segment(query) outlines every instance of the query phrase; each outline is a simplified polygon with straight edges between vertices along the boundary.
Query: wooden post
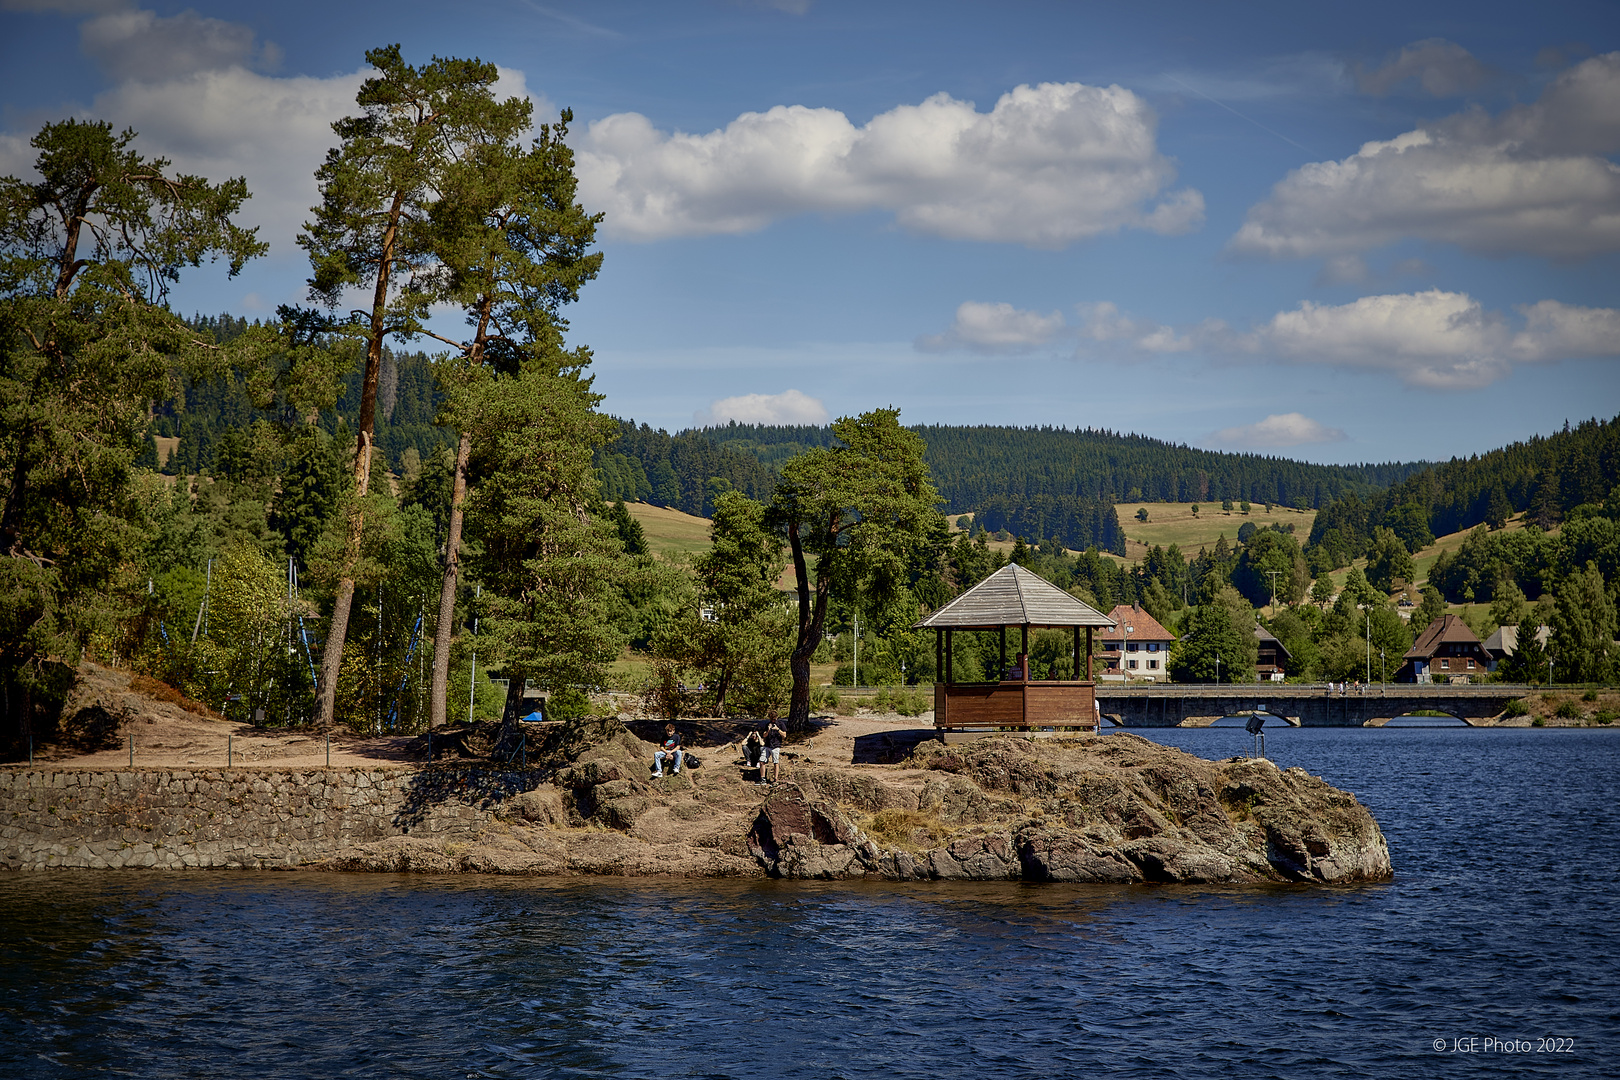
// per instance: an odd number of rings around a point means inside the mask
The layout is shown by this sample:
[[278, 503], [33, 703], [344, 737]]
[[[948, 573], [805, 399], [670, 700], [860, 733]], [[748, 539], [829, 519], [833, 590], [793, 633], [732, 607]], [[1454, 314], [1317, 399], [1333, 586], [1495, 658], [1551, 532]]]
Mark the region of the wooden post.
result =
[[1093, 681], [1092, 659], [1093, 651], [1093, 628], [1089, 626], [1086, 629], [1086, 681]]

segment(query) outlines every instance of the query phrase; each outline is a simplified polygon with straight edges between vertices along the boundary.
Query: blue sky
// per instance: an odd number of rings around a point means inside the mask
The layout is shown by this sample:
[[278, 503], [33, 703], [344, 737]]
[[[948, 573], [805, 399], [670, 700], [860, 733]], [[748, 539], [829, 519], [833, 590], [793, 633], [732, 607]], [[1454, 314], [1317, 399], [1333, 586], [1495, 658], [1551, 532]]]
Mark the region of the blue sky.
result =
[[1620, 408], [1620, 19], [1613, 3], [1194, 4], [745, 2], [545, 4], [529, 2], [167, 5], [122, 0], [0, 0], [0, 173], [26, 174], [32, 130], [68, 115], [99, 116], [140, 130], [144, 148], [213, 178], [245, 174], [255, 195], [247, 213], [273, 252], [236, 279], [196, 270], [173, 296], [180, 309], [262, 316], [303, 297], [307, 268], [294, 242], [334, 120], [352, 107], [367, 47], [399, 41], [409, 61], [475, 54], [502, 66], [504, 91], [532, 96], [541, 115], [571, 106], [583, 201], [603, 214], [604, 271], [570, 311], [573, 341], [591, 346], [607, 410], [673, 430], [711, 419], [810, 421], [896, 404], [909, 422], [1098, 426], [1203, 446], [1334, 462], [1463, 456]]

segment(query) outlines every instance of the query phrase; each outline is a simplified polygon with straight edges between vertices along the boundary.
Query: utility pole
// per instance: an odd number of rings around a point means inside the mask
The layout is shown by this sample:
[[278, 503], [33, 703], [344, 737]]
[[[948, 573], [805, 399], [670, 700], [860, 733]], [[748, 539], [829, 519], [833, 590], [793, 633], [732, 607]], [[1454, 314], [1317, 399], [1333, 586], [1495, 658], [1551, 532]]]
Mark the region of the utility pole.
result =
[[1367, 621], [1367, 670], [1366, 683], [1370, 685], [1370, 658], [1371, 648], [1370, 617], [1371, 611], [1370, 606], [1366, 609]]
[[1220, 654], [1217, 654], [1216, 663], [1216, 682], [1218, 686], [1220, 682], [1219, 671], [1221, 661]]
[[478, 617], [476, 611], [476, 602], [481, 596], [481, 584], [475, 587], [475, 606], [473, 622], [473, 636], [475, 640], [471, 658], [469, 697], [469, 706], [468, 723], [472, 724], [474, 717], [474, 708], [476, 693], [476, 638], [478, 631]]
[[1282, 571], [1270, 570], [1265, 572], [1270, 580], [1271, 607], [1273, 616], [1275, 613], [1275, 577]]
[[859, 687], [858, 669], [859, 651], [859, 616], [857, 611], [854, 616], [853, 637], [853, 652], [852, 687]]

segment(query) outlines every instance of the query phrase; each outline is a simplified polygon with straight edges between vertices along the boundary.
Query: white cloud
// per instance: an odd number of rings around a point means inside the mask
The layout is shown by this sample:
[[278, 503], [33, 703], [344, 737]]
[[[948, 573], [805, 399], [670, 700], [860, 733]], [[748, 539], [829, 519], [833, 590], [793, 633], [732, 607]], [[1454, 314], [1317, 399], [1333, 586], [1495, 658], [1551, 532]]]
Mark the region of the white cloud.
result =
[[1620, 167], [1606, 157], [1620, 149], [1620, 51], [1593, 58], [1562, 74], [1534, 104], [1515, 107], [1495, 118], [1478, 111], [1462, 113], [1388, 141], [1370, 142], [1343, 161], [1316, 162], [1295, 170], [1274, 187], [1268, 199], [1250, 209], [1246, 222], [1228, 244], [1231, 252], [1277, 258], [1341, 255], [1375, 249], [1407, 236], [1454, 244], [1472, 251], [1496, 255], [1525, 253], [1556, 258], [1580, 258], [1620, 249]]
[[[276, 257], [299, 256], [296, 237], [319, 196], [313, 175], [337, 140], [330, 124], [357, 111], [355, 96], [371, 68], [325, 78], [269, 76], [244, 65], [273, 63], [278, 53], [273, 44], [256, 45], [251, 28], [187, 13], [166, 19], [121, 3], [102, 4], [27, 0], [0, 0], [8, 7], [100, 14], [81, 25], [81, 44], [117, 81], [80, 114], [138, 131], [137, 149], [143, 154], [171, 158], [176, 169], [218, 181], [245, 175], [251, 196], [237, 219], [246, 226], [257, 226]], [[36, 154], [24, 134], [0, 133], [0, 175], [30, 175]], [[522, 72], [501, 67], [494, 91], [498, 97], [528, 97], [535, 103], [537, 119], [547, 117], [550, 103], [528, 92]]]
[[1045, 315], [1033, 311], [1018, 309], [1007, 303], [989, 303], [966, 301], [958, 307], [952, 325], [941, 334], [919, 337], [914, 344], [919, 351], [938, 352], [966, 349], [982, 353], [1018, 353], [1045, 344], [1064, 332], [1066, 324], [1061, 313], [1055, 311]]
[[747, 233], [794, 214], [889, 210], [907, 230], [946, 238], [1019, 243], [1038, 248], [1056, 248], [1128, 226], [1172, 234], [1198, 227], [1203, 221], [1203, 198], [1195, 189], [1163, 192], [1174, 178], [1173, 164], [1156, 150], [1156, 118], [1142, 99], [1120, 87], [1048, 83], [1014, 88], [986, 114], [944, 93], [887, 111], [859, 129], [840, 111], [795, 105], [742, 114], [724, 128], [700, 135], [661, 132], [640, 113], [621, 113], [593, 122], [577, 141], [581, 199], [588, 208], [607, 212], [606, 230], [622, 239], [652, 240], [676, 236]]
[[1514, 364], [1620, 356], [1620, 310], [1577, 307], [1550, 300], [1519, 308], [1525, 328], [1515, 333], [1505, 315], [1489, 310], [1467, 294], [1431, 290], [1419, 293], [1369, 296], [1339, 307], [1304, 303], [1295, 311], [1279, 313], [1248, 337], [1246, 347], [1290, 362], [1388, 370], [1412, 386], [1446, 390], [1483, 387], [1507, 375]]
[[200, 72], [224, 69], [239, 65], [273, 67], [280, 61], [280, 50], [272, 44], [256, 47], [254, 30], [244, 25], [201, 16], [190, 9], [167, 19], [147, 10], [128, 8], [107, 12], [80, 25], [81, 48], [114, 80], [164, 81]]
[[1389, 370], [1411, 385], [1441, 390], [1484, 386], [1506, 375], [1511, 367], [1505, 354], [1506, 332], [1503, 320], [1466, 294], [1430, 290], [1424, 293], [1369, 296], [1338, 307], [1304, 302], [1297, 310], [1278, 313], [1250, 338], [1258, 351], [1295, 363]]
[[1185, 334], [1178, 335], [1171, 327], [1148, 320], [1134, 318], [1122, 312], [1110, 301], [1076, 305], [1082, 319], [1078, 332], [1081, 339], [1102, 344], [1120, 343], [1144, 352], [1153, 353], [1183, 352], [1193, 348], [1193, 338]]
[[706, 409], [693, 413], [694, 424], [699, 427], [723, 425], [733, 420], [743, 424], [818, 425], [828, 422], [829, 414], [822, 402], [795, 389], [789, 389], [781, 393], [772, 395], [760, 394], [739, 395], [716, 400]]
[[1474, 389], [1499, 381], [1518, 364], [1620, 356], [1620, 309], [1579, 307], [1549, 300], [1516, 308], [1523, 326], [1516, 330], [1508, 314], [1489, 310], [1468, 294], [1431, 290], [1424, 292], [1367, 296], [1342, 306], [1306, 302], [1244, 332], [1215, 319], [1181, 329], [1125, 315], [1109, 302], [1080, 306], [1086, 318], [1077, 331], [1081, 340], [1147, 354], [1195, 350], [1232, 359], [1390, 372], [1410, 386], [1439, 390]]
[[1571, 306], [1550, 299], [1531, 305], [1520, 306], [1518, 310], [1525, 320], [1525, 330], [1513, 338], [1513, 350], [1516, 357], [1525, 360], [1551, 360], [1563, 357], [1600, 357], [1620, 354], [1620, 309]]
[[1355, 73], [1357, 87], [1364, 93], [1379, 96], [1387, 95], [1399, 85], [1414, 77], [1425, 92], [1436, 97], [1455, 96], [1479, 86], [1489, 78], [1491, 70], [1461, 46], [1444, 39], [1432, 38], [1408, 45], [1381, 67], [1371, 70], [1359, 66]]
[[1297, 412], [1274, 414], [1252, 424], [1222, 429], [1211, 434], [1207, 441], [1230, 447], [1253, 449], [1284, 448], [1310, 444], [1344, 441], [1347, 437], [1343, 430], [1326, 426]]
[[240, 215], [244, 224], [261, 226], [260, 238], [269, 241], [276, 256], [295, 253], [295, 236], [318, 197], [313, 173], [336, 140], [330, 123], [355, 110], [355, 93], [370, 70], [327, 78], [272, 78], [237, 66], [162, 82], [127, 82], [97, 96], [90, 114], [139, 131], [141, 152], [170, 157], [178, 170], [203, 175], [216, 182], [233, 176], [244, 175], [253, 194]]

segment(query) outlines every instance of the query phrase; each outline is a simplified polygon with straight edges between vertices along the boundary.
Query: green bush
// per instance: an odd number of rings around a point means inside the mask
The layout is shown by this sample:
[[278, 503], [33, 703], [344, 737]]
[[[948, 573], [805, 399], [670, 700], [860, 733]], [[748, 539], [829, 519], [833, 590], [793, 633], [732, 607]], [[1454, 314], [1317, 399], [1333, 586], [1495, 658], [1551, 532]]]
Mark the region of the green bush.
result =
[[813, 710], [838, 712], [840, 704], [840, 696], [832, 687], [824, 686], [813, 687], [810, 693], [810, 706]]
[[1606, 726], [1610, 724], [1620, 715], [1613, 710], [1604, 709], [1596, 712], [1592, 718], [1596, 723]]
[[1598, 693], [1596, 689], [1588, 689], [1582, 696], [1582, 700], [1586, 702], [1596, 702], [1598, 699]]
[[1536, 727], [1545, 727], [1545, 719], [1538, 717], [1531, 721], [1531, 726]]
[[1580, 710], [1574, 702], [1566, 700], [1557, 706], [1554, 711], [1554, 715], [1560, 718], [1567, 719], [1573, 719], [1580, 716]]
[[1518, 717], [1528, 715], [1530, 711], [1529, 705], [1522, 699], [1515, 699], [1508, 702], [1504, 710], [1504, 716], [1511, 717]]
[[544, 712], [546, 720], [569, 721], [579, 719], [591, 713], [591, 702], [587, 694], [577, 688], [566, 687], [552, 691], [549, 695]]
[[914, 687], [882, 686], [878, 690], [873, 701], [873, 710], [881, 712], [894, 712], [902, 716], [912, 717], [920, 715], [932, 708], [932, 695], [920, 688]]

